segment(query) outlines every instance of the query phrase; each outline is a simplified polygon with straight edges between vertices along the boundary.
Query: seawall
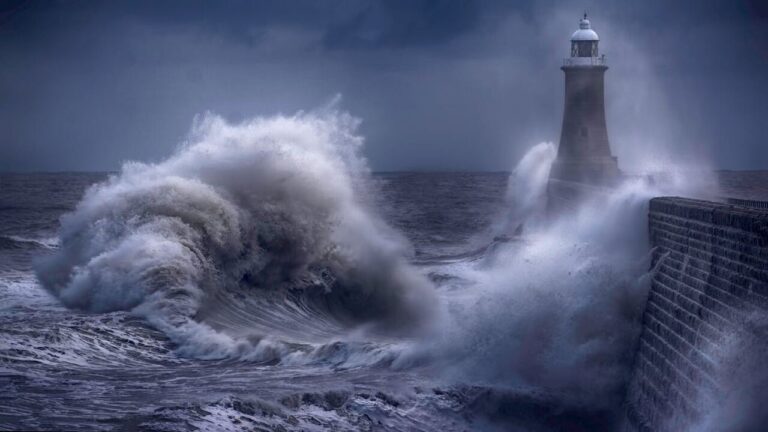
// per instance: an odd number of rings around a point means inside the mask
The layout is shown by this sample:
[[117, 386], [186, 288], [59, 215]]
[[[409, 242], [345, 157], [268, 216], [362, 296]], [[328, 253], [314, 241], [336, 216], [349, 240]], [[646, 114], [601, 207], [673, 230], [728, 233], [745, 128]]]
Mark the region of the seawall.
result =
[[662, 197], [651, 199], [649, 207], [649, 232], [652, 249], [652, 282], [643, 318], [643, 326], [636, 353], [634, 368], [627, 393], [624, 431], [680, 431], [697, 422], [703, 415], [701, 401], [703, 397], [716, 397], [722, 391], [717, 376], [717, 349], [734, 330], [738, 330], [745, 315], [757, 309], [768, 310], [768, 210], [682, 198]]

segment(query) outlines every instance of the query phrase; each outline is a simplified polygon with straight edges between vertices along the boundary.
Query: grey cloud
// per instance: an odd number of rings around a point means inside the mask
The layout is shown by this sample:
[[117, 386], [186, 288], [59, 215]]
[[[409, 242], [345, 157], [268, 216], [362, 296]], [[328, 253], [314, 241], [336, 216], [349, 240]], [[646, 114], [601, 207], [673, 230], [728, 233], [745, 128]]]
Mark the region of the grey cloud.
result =
[[632, 164], [640, 153], [668, 152], [675, 158], [707, 153], [720, 168], [756, 168], [768, 166], [767, 134], [768, 62], [765, 6], [756, 1], [627, 2], [612, 0], [582, 2], [406, 1], [243, 1], [213, 2], [193, 0], [153, 2], [9, 2], [0, 11], [0, 170], [115, 169], [124, 159], [157, 160], [167, 155], [185, 135], [194, 115], [210, 110], [234, 119], [314, 108], [341, 92], [344, 108], [363, 119], [362, 132], [367, 138], [366, 153], [377, 170], [426, 169], [502, 170], [511, 167], [527, 148], [542, 140], [556, 141], [559, 133], [562, 98], [561, 59], [568, 53], [568, 38], [585, 6], [602, 38], [601, 47], [611, 66], [607, 76], [609, 135], [624, 167]]

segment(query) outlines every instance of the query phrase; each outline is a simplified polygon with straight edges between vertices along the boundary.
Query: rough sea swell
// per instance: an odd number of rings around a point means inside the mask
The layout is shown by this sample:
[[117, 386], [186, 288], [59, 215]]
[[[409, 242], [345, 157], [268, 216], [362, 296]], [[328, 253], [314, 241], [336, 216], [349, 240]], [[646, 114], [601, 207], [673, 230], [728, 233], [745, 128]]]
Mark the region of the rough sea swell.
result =
[[0, 386], [0, 429], [175, 430], [610, 430], [620, 405], [645, 294], [648, 263], [644, 206], [652, 191], [640, 181], [625, 184], [601, 203], [586, 203], [578, 212], [560, 220], [544, 219], [542, 201], [554, 148], [550, 143], [533, 147], [506, 182], [508, 174], [389, 174], [372, 176], [362, 156], [356, 118], [332, 109], [232, 123], [211, 114], [198, 118], [188, 140], [168, 159], [155, 164], [129, 163], [113, 175], [39, 175], [4, 177], [0, 209]]
[[198, 120], [190, 137], [174, 156], [156, 165], [128, 163], [119, 174], [89, 189], [75, 211], [62, 218], [60, 249], [39, 265], [37, 273], [40, 281], [69, 307], [94, 312], [125, 310], [145, 318], [177, 344], [179, 354], [197, 358], [243, 358], [274, 363], [287, 357], [294, 363], [307, 351], [294, 343], [319, 342], [349, 334], [352, 329], [378, 335], [413, 334], [432, 318], [434, 293], [427, 280], [405, 262], [402, 239], [369, 210], [370, 203], [365, 202], [369, 172], [359, 153], [361, 139], [353, 134], [357, 120], [343, 114], [329, 111], [255, 120], [235, 125], [211, 114]]

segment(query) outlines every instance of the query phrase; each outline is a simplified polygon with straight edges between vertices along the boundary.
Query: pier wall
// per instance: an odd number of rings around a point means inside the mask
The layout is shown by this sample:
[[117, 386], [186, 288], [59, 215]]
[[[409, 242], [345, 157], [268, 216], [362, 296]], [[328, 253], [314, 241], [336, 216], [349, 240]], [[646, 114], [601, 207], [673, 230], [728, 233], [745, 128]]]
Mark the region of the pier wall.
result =
[[643, 327], [635, 358], [635, 364], [626, 399], [623, 431], [674, 431], [685, 430], [702, 416], [702, 395], [717, 395], [720, 390], [717, 378], [717, 348], [740, 323], [746, 314], [756, 309], [768, 310], [768, 211], [762, 209], [681, 198], [663, 197], [651, 199], [649, 209], [649, 231], [652, 250], [652, 282], [643, 318]]

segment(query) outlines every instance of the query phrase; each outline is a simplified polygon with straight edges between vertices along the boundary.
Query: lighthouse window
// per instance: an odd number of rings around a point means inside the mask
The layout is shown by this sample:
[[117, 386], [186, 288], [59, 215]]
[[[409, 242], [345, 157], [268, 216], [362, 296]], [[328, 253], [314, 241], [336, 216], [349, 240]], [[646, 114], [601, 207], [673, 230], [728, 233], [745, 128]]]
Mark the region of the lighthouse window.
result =
[[580, 130], [580, 136], [583, 137], [587, 137], [588, 135], [588, 131], [586, 127], [581, 127]]
[[579, 57], [592, 57], [593, 46], [594, 45], [592, 41], [577, 41], [577, 49]]

